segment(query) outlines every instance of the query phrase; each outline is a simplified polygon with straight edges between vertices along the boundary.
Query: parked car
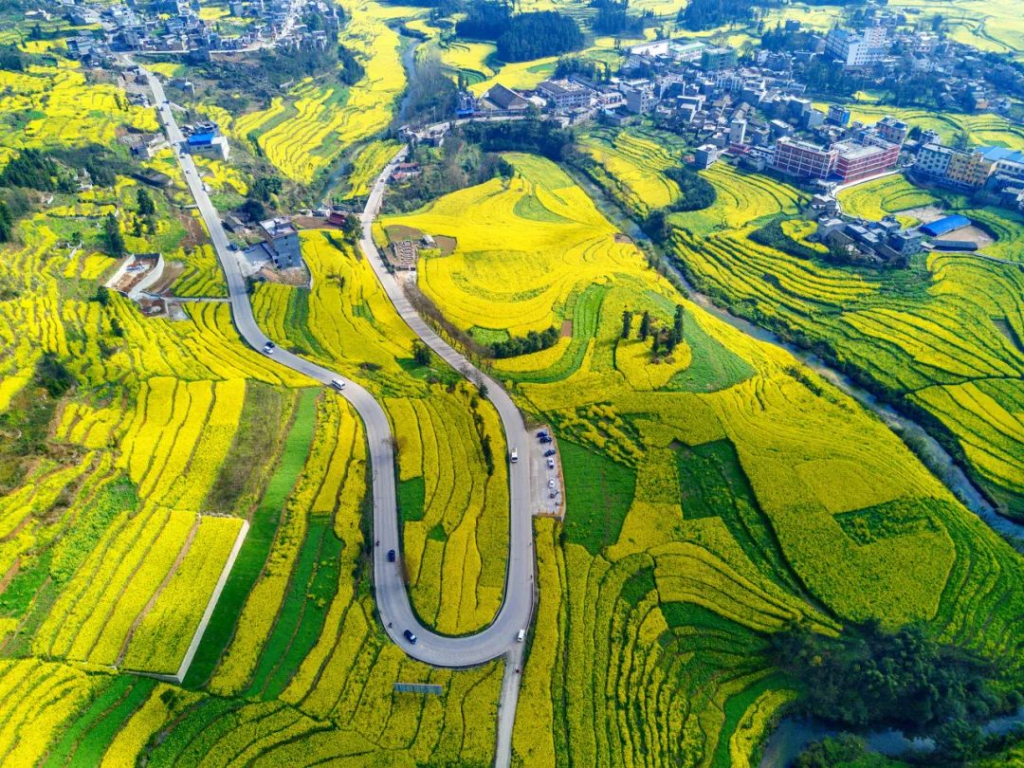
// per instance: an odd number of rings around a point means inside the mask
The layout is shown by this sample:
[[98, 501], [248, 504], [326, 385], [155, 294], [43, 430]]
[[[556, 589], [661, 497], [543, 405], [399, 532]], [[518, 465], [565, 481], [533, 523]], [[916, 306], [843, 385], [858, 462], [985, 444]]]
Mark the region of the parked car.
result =
[[274, 352], [276, 347], [274, 343], [268, 340], [263, 347], [262, 352], [267, 355], [272, 355]]
[[540, 443], [545, 444], [549, 444], [553, 442], [553, 440], [550, 436], [547, 436], [540, 438]]
[[553, 458], [549, 457], [547, 459], [547, 467], [552, 470], [555, 469], [555, 463]]
[[417, 636], [410, 630], [406, 629], [403, 634], [408, 641], [412, 644], [416, 644], [417, 640]]
[[540, 438], [547, 437], [549, 433], [545, 430], [541, 430], [536, 433], [536, 437]]
[[544, 452], [544, 457], [552, 457], [556, 455], [556, 451], [553, 449], [549, 449]]
[[387, 556], [388, 562], [395, 562], [397, 558], [396, 550], [392, 549], [388, 551]]
[[549, 479], [548, 482], [548, 487], [552, 489], [554, 489], [556, 484], [554, 479]]

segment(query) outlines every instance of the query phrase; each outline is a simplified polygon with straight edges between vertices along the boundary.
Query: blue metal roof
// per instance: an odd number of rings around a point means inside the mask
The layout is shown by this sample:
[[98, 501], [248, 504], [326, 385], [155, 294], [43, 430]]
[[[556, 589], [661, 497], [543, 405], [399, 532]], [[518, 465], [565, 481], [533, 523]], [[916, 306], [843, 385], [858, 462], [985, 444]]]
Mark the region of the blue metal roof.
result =
[[205, 133], [195, 134], [189, 137], [188, 140], [188, 145], [203, 145], [212, 144], [214, 138], [217, 135], [211, 132], [209, 133]]
[[986, 159], [995, 162], [1002, 160], [1007, 160], [1019, 163], [1024, 163], [1024, 153], [1003, 147], [989, 147], [980, 149]]
[[971, 220], [959, 214], [948, 216], [922, 226], [919, 228], [923, 233], [932, 237], [937, 237], [961, 228], [971, 225]]

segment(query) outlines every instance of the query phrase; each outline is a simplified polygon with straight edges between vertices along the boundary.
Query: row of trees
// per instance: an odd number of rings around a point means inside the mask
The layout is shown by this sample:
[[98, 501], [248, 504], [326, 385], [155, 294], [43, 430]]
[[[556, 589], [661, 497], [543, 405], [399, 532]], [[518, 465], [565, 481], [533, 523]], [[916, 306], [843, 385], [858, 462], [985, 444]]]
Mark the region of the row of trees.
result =
[[[641, 316], [637, 337], [644, 343], [650, 338], [652, 342], [652, 353], [656, 355], [663, 350], [667, 354], [671, 354], [684, 338], [684, 323], [685, 313], [682, 304], [677, 304], [674, 311], [673, 323], [671, 327], [657, 327], [649, 311], [644, 311]], [[631, 338], [634, 315], [633, 311], [626, 309], [622, 315], [622, 329], [621, 338], [625, 340]]]
[[493, 357], [500, 359], [533, 353], [552, 347], [558, 342], [559, 332], [556, 327], [552, 326], [540, 332], [531, 331], [524, 337], [512, 336], [507, 340], [490, 344]]

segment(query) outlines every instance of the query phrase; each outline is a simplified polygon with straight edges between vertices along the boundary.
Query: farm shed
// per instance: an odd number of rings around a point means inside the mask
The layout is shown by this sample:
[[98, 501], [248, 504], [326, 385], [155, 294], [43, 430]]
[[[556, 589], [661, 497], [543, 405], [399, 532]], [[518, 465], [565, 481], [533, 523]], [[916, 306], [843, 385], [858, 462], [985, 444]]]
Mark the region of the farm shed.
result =
[[923, 233], [932, 237], [939, 237], [972, 224], [971, 220], [964, 216], [956, 214], [945, 217], [924, 225], [920, 228]]

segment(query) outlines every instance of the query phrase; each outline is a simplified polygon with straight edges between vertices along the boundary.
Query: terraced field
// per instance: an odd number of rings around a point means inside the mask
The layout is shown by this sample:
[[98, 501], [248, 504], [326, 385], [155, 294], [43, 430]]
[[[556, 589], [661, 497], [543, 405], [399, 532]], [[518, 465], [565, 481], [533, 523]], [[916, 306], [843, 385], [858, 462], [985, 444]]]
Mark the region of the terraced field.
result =
[[[467, 671], [437, 671], [407, 660], [379, 628], [366, 559], [366, 447], [360, 423], [344, 401], [241, 344], [225, 303], [191, 303], [184, 321], [148, 317], [120, 294], [98, 290], [117, 265], [103, 250], [105, 213], [117, 211], [124, 242], [132, 251], [161, 251], [187, 264], [174, 289], [185, 296], [217, 296], [225, 288], [207, 246], [185, 251], [182, 222], [168, 214], [181, 191], [174, 186], [156, 196], [158, 226], [136, 232], [136, 183], [120, 177], [113, 187], [56, 195], [50, 207], [19, 222], [16, 242], [3, 246], [0, 268], [0, 696], [0, 760], [6, 765], [177, 765], [338, 761], [353, 765], [486, 764], [492, 760], [501, 669], [496, 663]], [[474, 425], [480, 413], [483, 434], [494, 434], [496, 419], [486, 407], [402, 368], [412, 341], [375, 322], [369, 308], [386, 320], [377, 283], [351, 282], [360, 299], [358, 334], [332, 336], [323, 343], [357, 368], [367, 360], [346, 345], [353, 338], [390, 367], [396, 401], [404, 390], [419, 391], [442, 424]], [[477, 537], [505, 552], [499, 535], [507, 531], [504, 467], [469, 492], [422, 463], [439, 500], [424, 505], [428, 515], [444, 509], [447, 518], [429, 523], [453, 528], [442, 552], [468, 559]], [[493, 613], [504, 570], [500, 557], [487, 562], [486, 584], [442, 581], [442, 559], [420, 568], [423, 595], [440, 592], [438, 623], [485, 622]], [[487, 477], [478, 438], [435, 439], [438, 450], [459, 450], [474, 479]], [[120, 129], [117, 114], [95, 109], [82, 117], [82, 133], [98, 141]], [[397, 681], [437, 683], [441, 697], [393, 692]], [[466, 500], [466, 518], [454, 518], [441, 494]], [[23, 135], [4, 131], [0, 143], [8, 154], [18, 152]], [[359, 269], [350, 252], [340, 253], [323, 240], [324, 252], [346, 260], [353, 275]], [[188, 654], [207, 606], [210, 618], [193, 657]], [[135, 674], [186, 675], [182, 686]], [[327, 287], [333, 266], [326, 262], [318, 276]], [[223, 577], [223, 590], [215, 605], [209, 600]]]
[[[537, 522], [540, 588], [536, 635], [525, 673], [513, 750], [527, 764], [571, 759], [588, 764], [626, 762], [743, 765], [773, 716], [794, 694], [764, 657], [765, 636], [795, 619], [834, 633], [843, 621], [875, 616], [892, 625], [917, 619], [988, 654], [1016, 653], [1019, 643], [1014, 631], [1014, 587], [994, 588], [995, 578], [1020, 583], [1020, 557], [950, 496], [890, 431], [781, 350], [754, 342], [690, 304], [643, 262], [641, 252], [621, 238], [568, 176], [546, 160], [509, 153], [518, 175], [507, 183], [493, 181], [443, 197], [421, 211], [382, 222], [457, 239], [452, 255], [430, 257], [417, 269], [420, 285], [461, 329], [485, 328], [513, 333], [571, 322], [571, 334], [547, 350], [494, 363], [494, 374], [507, 382], [523, 407], [554, 427], [560, 441], [568, 507], [566, 523]], [[718, 244], [733, 227], [794, 209], [799, 193], [764, 180], [755, 186], [720, 164], [712, 174], [723, 189], [719, 203], [697, 229]], [[670, 354], [636, 338], [642, 313], [647, 312], [655, 329], [670, 329], [681, 306], [683, 337]], [[837, 301], [853, 301], [875, 288], [807, 274], [796, 277]], [[624, 311], [632, 312], [630, 338], [623, 338]]]
[[267, 110], [250, 113], [236, 120], [230, 129], [237, 138], [248, 141], [253, 136], [263, 155], [289, 178], [302, 183], [309, 183], [339, 156], [343, 150], [369, 138], [386, 128], [392, 116], [396, 102], [405, 86], [405, 74], [402, 66], [399, 35], [386, 24], [389, 19], [408, 15], [408, 9], [381, 5], [371, 0], [360, 0], [345, 7], [351, 15], [340, 36], [340, 42], [354, 52], [365, 68], [365, 76], [351, 87], [318, 83], [308, 78], [292, 87], [285, 96], [277, 98]]
[[[408, 575], [413, 606], [425, 621], [450, 634], [469, 633], [489, 624], [499, 606], [504, 579], [508, 530], [508, 485], [506, 463], [502, 460], [504, 439], [496, 413], [488, 403], [475, 397], [464, 384], [455, 386], [457, 375], [438, 361], [423, 367], [413, 360], [413, 335], [384, 295], [368, 263], [330, 233], [304, 233], [303, 251], [313, 277], [313, 292], [273, 284], [258, 288], [253, 303], [260, 325], [283, 346], [295, 348], [364, 384], [382, 399], [398, 441], [400, 514], [403, 520], [403, 559]], [[494, 449], [490, 463], [485, 459], [485, 443]]]
[[895, 214], [903, 226], [912, 226], [920, 222], [914, 217], [900, 212], [932, 205], [941, 204], [933, 194], [914, 185], [901, 175], [893, 175], [858, 185], [840, 193], [838, 197], [844, 213], [870, 220], [877, 221], [887, 215]]
[[[34, 65], [21, 73], [0, 69], [0, 129], [4, 136], [3, 144], [7, 150], [25, 148], [51, 148], [94, 144], [107, 145], [113, 143], [117, 127], [125, 124], [141, 131], [156, 132], [158, 124], [152, 110], [130, 105], [124, 93], [114, 86], [90, 82], [73, 61], [58, 58], [59, 66]], [[0, 155], [0, 162], [8, 155]]]
[[582, 139], [582, 146], [596, 162], [596, 168], [591, 172], [595, 179], [612, 197], [638, 217], [644, 218], [650, 211], [667, 206], [676, 200], [680, 194], [678, 186], [663, 173], [668, 169], [682, 164], [682, 148], [676, 136], [652, 129], [630, 129], [617, 131], [609, 129], [596, 129], [588, 132]]
[[[745, 226], [738, 220], [754, 207], [787, 214], [762, 177], [715, 170], [706, 174], [719, 190], [719, 210], [673, 215], [675, 253], [697, 285], [738, 312], [824, 351], [844, 368], [925, 417], [943, 433], [978, 481], [1007, 514], [1024, 516], [1024, 450], [1020, 379], [1024, 360], [1020, 270], [1013, 266], [966, 255], [935, 254], [920, 258], [908, 272], [883, 272], [839, 268], [797, 258], [746, 239], [757, 222]], [[841, 201], [859, 213], [873, 216], [928, 202], [930, 196], [900, 180], [885, 179], [844, 193]], [[1014, 255], [1021, 231], [1019, 218], [991, 210], [964, 210], [1002, 238], [990, 252]], [[722, 219], [736, 216], [736, 228], [709, 235]]]

